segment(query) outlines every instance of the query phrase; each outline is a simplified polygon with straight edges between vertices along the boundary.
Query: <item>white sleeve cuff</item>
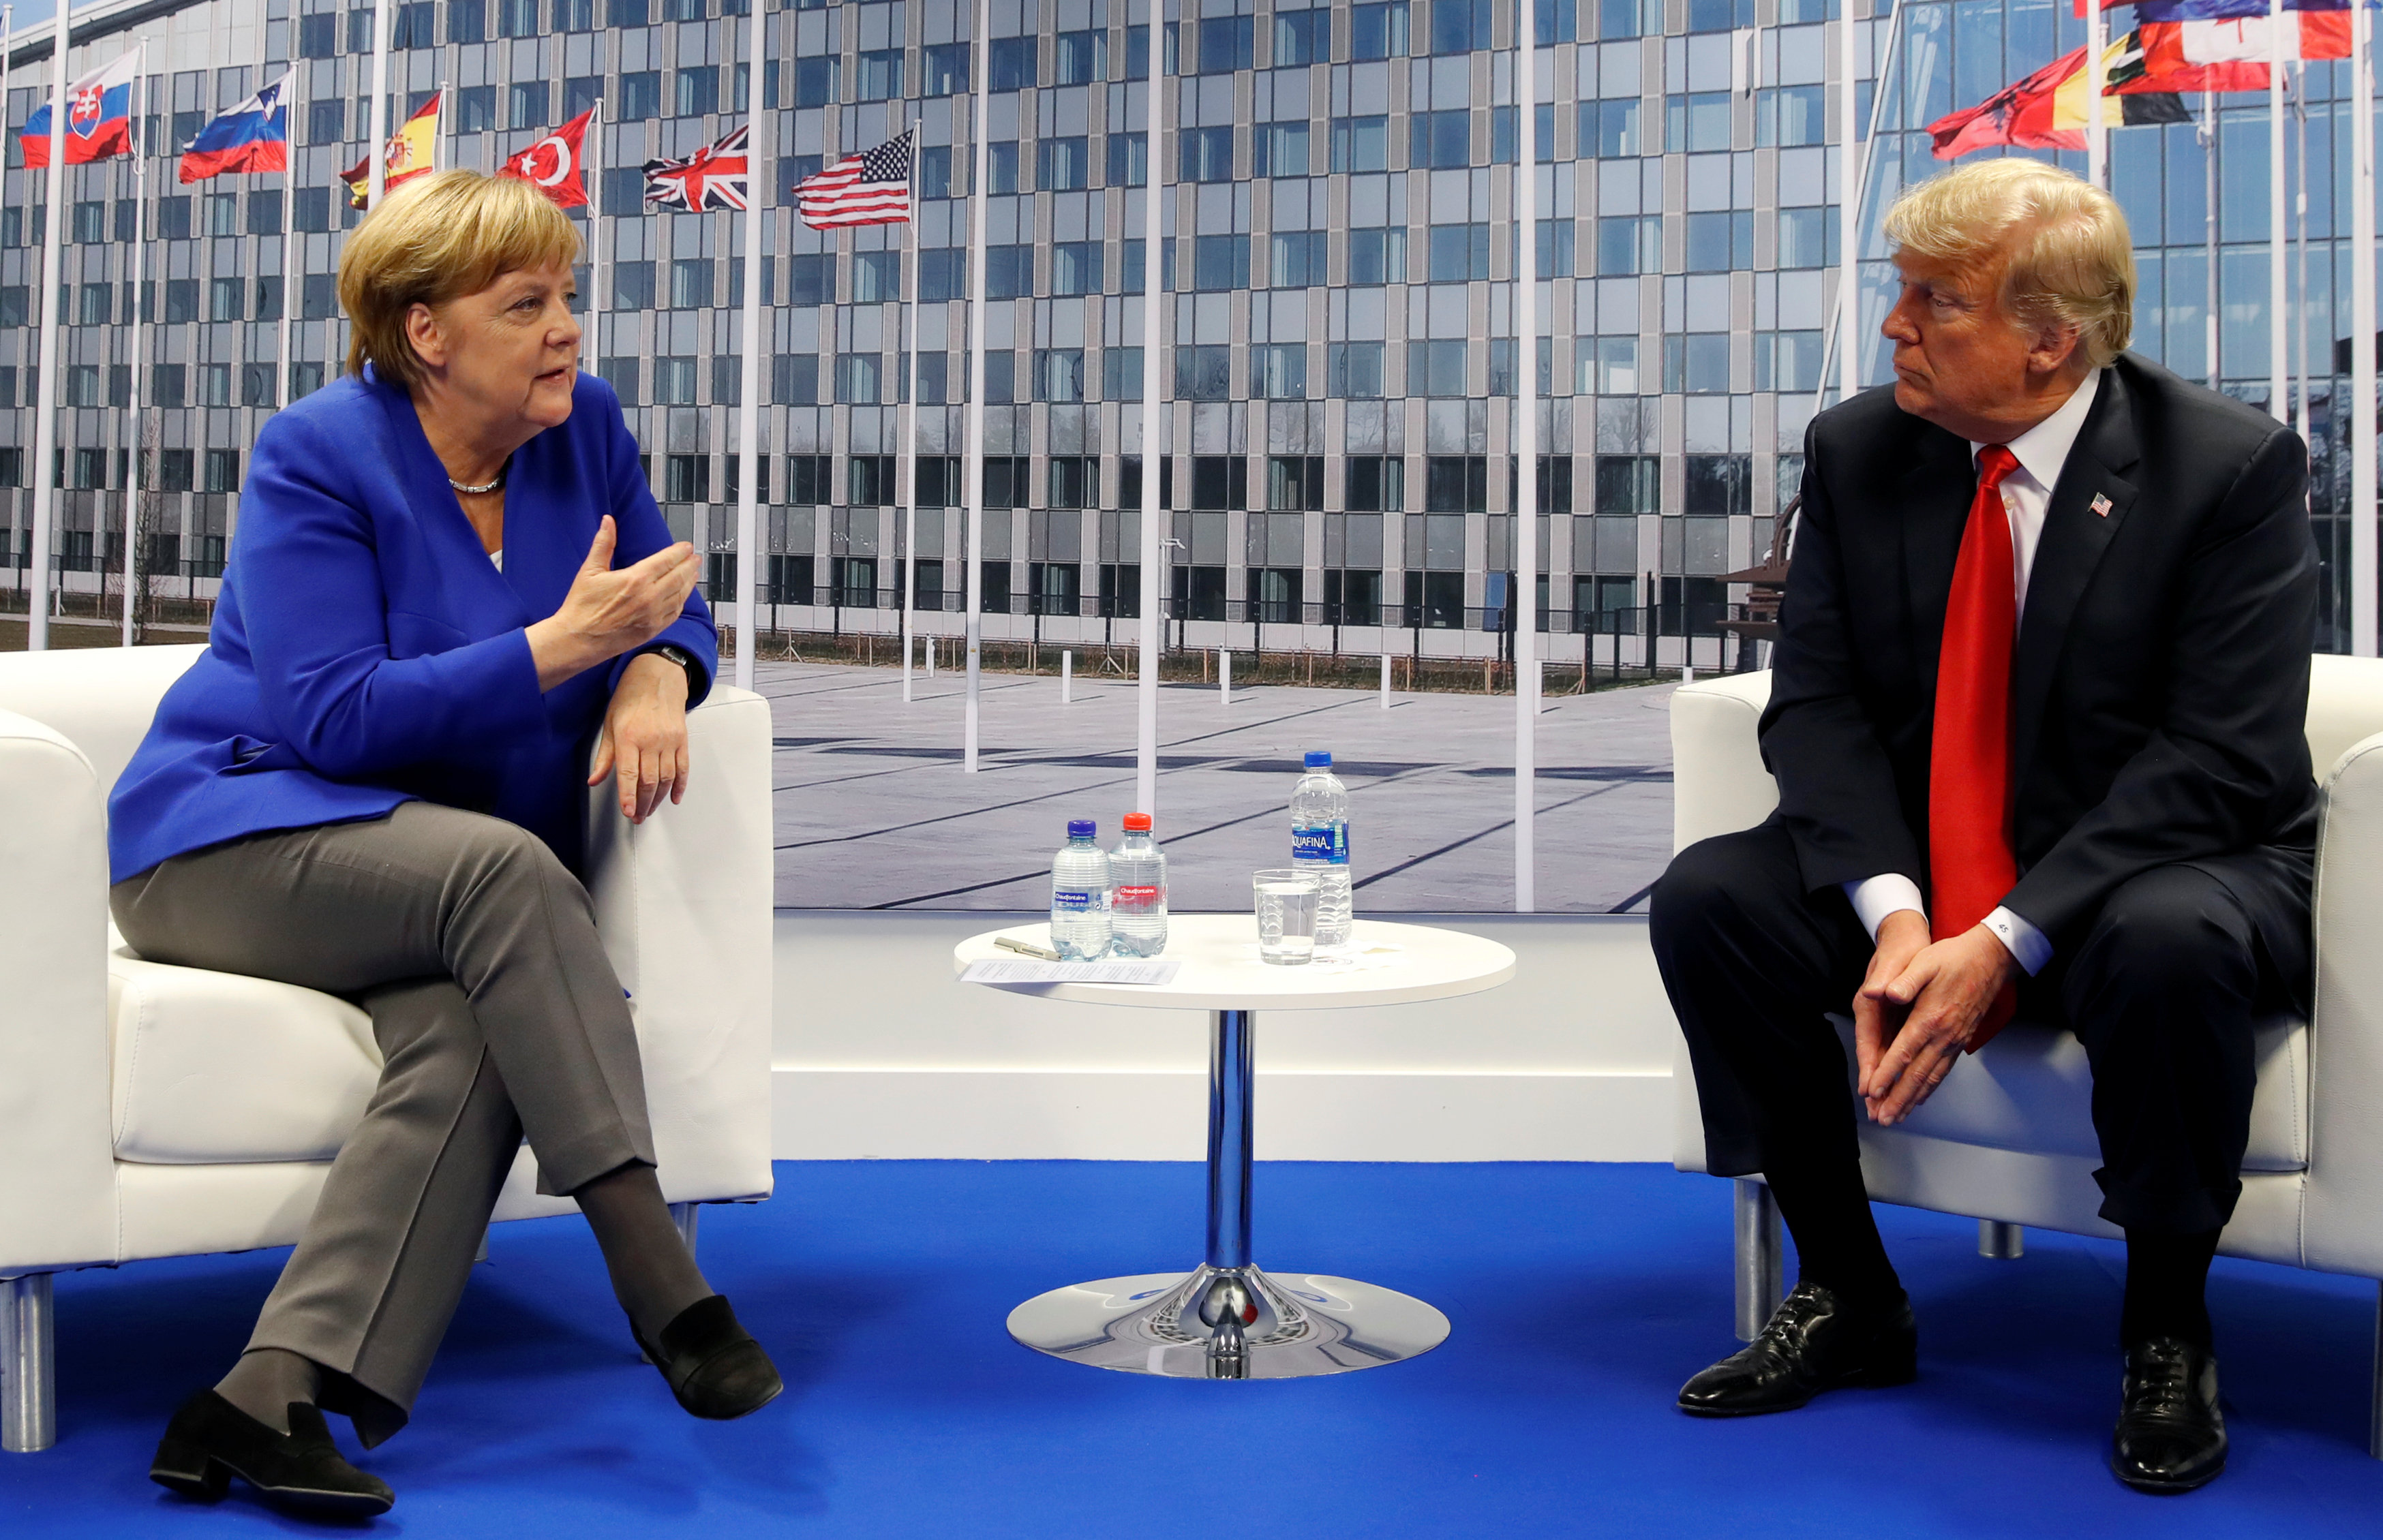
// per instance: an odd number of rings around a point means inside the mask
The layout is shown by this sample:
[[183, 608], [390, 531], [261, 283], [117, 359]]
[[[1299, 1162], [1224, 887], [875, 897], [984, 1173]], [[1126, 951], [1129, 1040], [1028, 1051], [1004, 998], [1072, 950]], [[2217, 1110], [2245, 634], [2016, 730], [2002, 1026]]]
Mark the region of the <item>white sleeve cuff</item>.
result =
[[1911, 909], [1926, 918], [1926, 907], [1918, 883], [1899, 873], [1883, 873], [1866, 880], [1841, 884], [1859, 920], [1874, 942], [1883, 919], [1898, 910]]
[[1982, 923], [1996, 935], [2027, 974], [2034, 977], [2052, 959], [2053, 948], [2047, 937], [2033, 924], [2006, 908], [1998, 906], [1984, 918]]

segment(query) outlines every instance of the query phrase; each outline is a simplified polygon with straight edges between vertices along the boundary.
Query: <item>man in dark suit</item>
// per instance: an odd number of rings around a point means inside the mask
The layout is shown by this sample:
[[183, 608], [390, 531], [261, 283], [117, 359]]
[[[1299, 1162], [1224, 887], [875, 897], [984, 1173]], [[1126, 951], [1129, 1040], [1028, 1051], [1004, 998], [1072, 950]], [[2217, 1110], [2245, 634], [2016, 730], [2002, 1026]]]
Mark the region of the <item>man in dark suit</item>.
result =
[[[2308, 1000], [2315, 794], [2303, 733], [2317, 569], [2304, 507], [2305, 447], [2269, 418], [2127, 352], [2134, 275], [2123, 215], [2098, 189], [2031, 160], [1977, 164], [1910, 190], [1888, 216], [1903, 291], [1887, 322], [1897, 381], [1820, 414], [1808, 432], [1803, 497], [1761, 743], [1781, 802], [1765, 824], [1682, 851], [1653, 893], [1653, 943], [1691, 1052], [1714, 1173], [1764, 1175], [1797, 1245], [1801, 1278], [1755, 1344], [1689, 1380], [1679, 1405], [1704, 1416], [1787, 1411], [1840, 1384], [1897, 1384], [1915, 1374], [1914, 1316], [1873, 1225], [1858, 1164], [1856, 1117], [1896, 1123], [2016, 1012], [2073, 1029], [2090, 1055], [2105, 1217], [2126, 1232], [2125, 1390], [2109, 1458], [2118, 1478], [2143, 1490], [2188, 1490], [2216, 1476], [2226, 1458], [2204, 1282], [2238, 1194], [2253, 1086], [2253, 1013]], [[1855, 1016], [1854, 1085], [1828, 1014]]]

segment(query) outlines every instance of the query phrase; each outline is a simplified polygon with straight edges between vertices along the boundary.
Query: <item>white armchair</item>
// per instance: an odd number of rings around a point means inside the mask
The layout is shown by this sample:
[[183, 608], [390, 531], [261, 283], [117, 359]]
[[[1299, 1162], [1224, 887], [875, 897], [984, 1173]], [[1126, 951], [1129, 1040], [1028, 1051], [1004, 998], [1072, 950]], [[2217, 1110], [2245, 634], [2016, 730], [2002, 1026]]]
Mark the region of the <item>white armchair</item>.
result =
[[[347, 1002], [293, 986], [140, 960], [108, 919], [105, 798], [148, 727], [163, 692], [204, 649], [180, 646], [0, 656], [0, 1448], [37, 1451], [55, 1439], [51, 1274], [79, 1267], [291, 1244], [306, 1223], [332, 1157], [362, 1114], [382, 1065], [366, 1016]], [[764, 1199], [772, 1189], [769, 1090], [772, 869], [769, 708], [754, 694], [719, 686], [689, 720], [696, 773], [685, 802], [636, 828], [620, 817], [608, 784], [589, 793], [587, 878], [609, 953], [633, 1001], [661, 1184], [692, 1243], [695, 1203]], [[572, 1212], [570, 1201], [537, 1194], [535, 1160], [524, 1148], [494, 1213], [499, 1221]]]
[[[2258, 1029], [2258, 1078], [2241, 1201], [2220, 1245], [2225, 1254], [2379, 1279], [2383, 1273], [2383, 660], [2315, 657], [2306, 733], [2324, 792], [2315, 915], [2316, 979], [2314, 1019], [2274, 1017]], [[1899, 1127], [1860, 1128], [1864, 1177], [1875, 1200], [1978, 1218], [1983, 1255], [2018, 1257], [2024, 1226], [2112, 1238], [2120, 1232], [2099, 1217], [2098, 1148], [2090, 1115], [2090, 1076], [2081, 1044], [2067, 1031], [2019, 1021], [1957, 1065], [1928, 1103]], [[1759, 823], [1776, 807], [1776, 786], [1759, 758], [1756, 731], [1771, 680], [1764, 671], [1683, 685], [1673, 696], [1674, 849]], [[1778, 1215], [1759, 1178], [1739, 1179], [1736, 1208], [1738, 1335], [1750, 1340], [1783, 1291]], [[1691, 1172], [1708, 1169], [1692, 1076], [1683, 1046], [1676, 1059], [1675, 1166]], [[2370, 1451], [2383, 1459], [2383, 1358], [2379, 1358]], [[1850, 1045], [1850, 1018], [1838, 1025]]]

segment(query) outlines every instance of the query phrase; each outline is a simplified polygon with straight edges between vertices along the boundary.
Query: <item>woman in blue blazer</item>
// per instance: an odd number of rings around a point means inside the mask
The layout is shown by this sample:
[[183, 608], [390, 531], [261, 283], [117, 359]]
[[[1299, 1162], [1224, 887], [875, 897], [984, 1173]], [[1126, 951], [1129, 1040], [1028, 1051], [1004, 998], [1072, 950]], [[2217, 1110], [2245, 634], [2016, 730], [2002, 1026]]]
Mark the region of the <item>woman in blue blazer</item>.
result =
[[531, 184], [453, 170], [393, 193], [345, 243], [339, 287], [354, 331], [347, 377], [271, 418], [257, 438], [207, 653], [170, 689], [111, 800], [112, 909], [128, 942], [147, 958], [282, 980], [357, 999], [371, 1014], [386, 1067], [367, 1113], [333, 1164], [315, 1212], [230, 1374], [181, 1407], [159, 1448], [152, 1479], [209, 1501], [237, 1474], [270, 1498], [349, 1515], [385, 1511], [394, 1495], [337, 1451], [322, 1412], [348, 1414], [367, 1448], [401, 1427], [459, 1297], [498, 1192], [525, 1135], [538, 1159], [541, 1190], [574, 1196], [593, 1226], [633, 1333], [691, 1413], [742, 1416], [779, 1393], [776, 1370], [694, 1266], [657, 1182], [634, 1026], [576, 872], [584, 787], [614, 777], [624, 815], [639, 821], [684, 793], [689, 771], [685, 712], [710, 686], [718, 652], [690, 546], [671, 541], [611, 390], [575, 370], [582, 332], [570, 312], [576, 231]]

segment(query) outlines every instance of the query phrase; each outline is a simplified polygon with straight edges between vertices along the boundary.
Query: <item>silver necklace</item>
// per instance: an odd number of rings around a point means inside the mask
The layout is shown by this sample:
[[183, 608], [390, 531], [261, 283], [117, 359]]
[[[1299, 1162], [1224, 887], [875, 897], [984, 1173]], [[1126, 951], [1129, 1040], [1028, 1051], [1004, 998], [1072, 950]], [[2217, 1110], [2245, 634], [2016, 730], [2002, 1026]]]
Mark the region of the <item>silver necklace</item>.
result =
[[467, 485], [448, 477], [451, 488], [459, 493], [466, 495], [482, 495], [500, 489], [504, 484], [510, 459], [500, 467], [497, 475], [487, 483], [475, 486]]

